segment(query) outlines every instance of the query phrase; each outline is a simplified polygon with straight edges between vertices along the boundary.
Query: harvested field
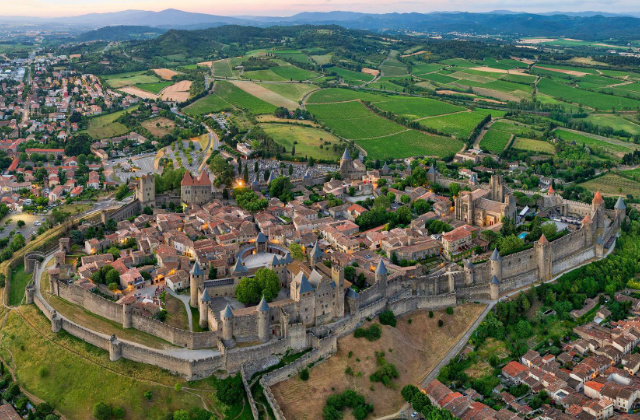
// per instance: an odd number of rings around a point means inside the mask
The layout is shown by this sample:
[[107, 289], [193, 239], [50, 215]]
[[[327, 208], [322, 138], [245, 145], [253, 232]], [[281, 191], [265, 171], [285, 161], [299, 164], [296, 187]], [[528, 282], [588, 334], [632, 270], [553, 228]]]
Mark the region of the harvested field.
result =
[[377, 76], [380, 72], [380, 71], [376, 69], [366, 68], [362, 68], [361, 71], [362, 73], [369, 74], [375, 76]]
[[491, 73], [502, 73], [506, 74], [510, 73], [510, 70], [501, 69], [484, 66], [480, 66], [482, 67], [473, 67], [469, 69], [472, 70]]
[[299, 105], [295, 102], [286, 98], [271, 90], [250, 81], [231, 81], [232, 84], [253, 96], [278, 107], [284, 107], [291, 110], [295, 110]]
[[145, 99], [157, 99], [158, 97], [159, 96], [139, 88], [132, 86], [129, 86], [117, 89], [125, 93]]
[[161, 69], [153, 69], [154, 72], [161, 78], [165, 80], [171, 80], [173, 76], [179, 74], [179, 73], [173, 70], [164, 68], [159, 68]]
[[183, 102], [189, 99], [189, 90], [191, 86], [192, 81], [183, 80], [168, 87], [162, 90], [160, 94], [160, 98], [165, 101], [170, 101]]
[[537, 68], [548, 71], [556, 72], [569, 75], [578, 77], [582, 77], [588, 74], [590, 74], [589, 73], [572, 70], [561, 69], [545, 67], [541, 66], [534, 66], [532, 67]]
[[203, 61], [205, 62], [201, 62], [197, 63], [198, 66], [202, 66], [211, 67], [213, 66], [213, 61]]
[[503, 101], [511, 101], [518, 102], [523, 98], [519, 96], [511, 93], [503, 92], [497, 90], [477, 87], [473, 87], [472, 89], [474, 93], [482, 96], [486, 96], [497, 99]]
[[[446, 353], [460, 338], [484, 309], [484, 304], [466, 304], [455, 308], [454, 315], [446, 315], [444, 311], [435, 311], [434, 318], [429, 318], [428, 311], [420, 311], [398, 318], [397, 327], [383, 326], [382, 338], [371, 343], [362, 338], [355, 338], [352, 334], [338, 340], [338, 353], [310, 370], [310, 377], [308, 381], [302, 381], [296, 376], [273, 386], [272, 390], [286, 418], [299, 420], [319, 419], [328, 396], [343, 391], [348, 388], [353, 389], [364, 396], [367, 402], [373, 404], [376, 417], [389, 415], [399, 410], [404, 403], [399, 391], [406, 384], [417, 384], [431, 371]], [[394, 380], [392, 388], [386, 388], [380, 383], [371, 382], [369, 376], [376, 371], [376, 351], [384, 351], [387, 362], [396, 365], [400, 375], [398, 379]], [[438, 319], [444, 320], [444, 327], [437, 328]], [[345, 374], [347, 367], [351, 368], [353, 375]]]
[[435, 94], [452, 95], [460, 95], [474, 97], [477, 95], [469, 93], [455, 91], [453, 90], [439, 90], [435, 92], [437, 93]]
[[313, 127], [320, 127], [320, 125], [310, 120], [295, 120], [279, 118], [273, 115], [267, 114], [259, 115], [255, 117], [258, 122], [263, 123], [279, 123], [301, 125], [305, 125]]
[[538, 44], [548, 42], [556, 41], [556, 38], [533, 38], [529, 39], [523, 39], [517, 42], [520, 42], [518, 43], [534, 44]]
[[152, 134], [157, 137], [162, 137], [167, 134], [171, 132], [175, 126], [175, 124], [172, 120], [162, 117], [152, 119], [148, 120], [142, 122], [141, 125], [145, 128]]

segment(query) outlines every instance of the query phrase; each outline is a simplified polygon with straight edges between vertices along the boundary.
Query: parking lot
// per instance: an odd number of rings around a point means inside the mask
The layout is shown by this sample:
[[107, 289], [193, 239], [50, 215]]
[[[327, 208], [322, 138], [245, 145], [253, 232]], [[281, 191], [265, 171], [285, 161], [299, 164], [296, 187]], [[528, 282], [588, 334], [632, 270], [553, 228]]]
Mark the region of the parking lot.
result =
[[[28, 240], [30, 239], [31, 235], [36, 233], [39, 227], [47, 216], [45, 215], [35, 215], [24, 213], [9, 213], [0, 223], [0, 238], [5, 238], [10, 235], [11, 231], [15, 231], [16, 233], [20, 233]], [[18, 228], [17, 224], [19, 220], [25, 221], [25, 226]]]

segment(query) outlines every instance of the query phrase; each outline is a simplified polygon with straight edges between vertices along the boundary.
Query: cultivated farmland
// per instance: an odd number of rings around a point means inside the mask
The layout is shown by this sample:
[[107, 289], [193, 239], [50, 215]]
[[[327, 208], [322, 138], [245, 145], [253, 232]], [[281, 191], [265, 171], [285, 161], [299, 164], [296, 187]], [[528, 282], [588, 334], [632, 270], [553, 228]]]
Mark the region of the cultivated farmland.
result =
[[264, 114], [271, 113], [275, 110], [275, 106], [253, 96], [230, 83], [225, 81], [217, 81], [214, 87], [213, 93], [196, 101], [185, 108], [184, 111], [190, 115], [200, 115], [235, 108], [246, 109], [255, 114]]
[[555, 147], [551, 144], [545, 141], [531, 139], [521, 138], [517, 138], [514, 143], [513, 148], [521, 150], [531, 151], [533, 152], [545, 154], [553, 154], [555, 151]]
[[503, 151], [512, 135], [512, 134], [507, 132], [498, 130], [492, 127], [484, 135], [479, 145], [484, 149], [486, 149], [493, 153], [499, 153]]
[[424, 119], [420, 120], [420, 125], [426, 127], [434, 129], [445, 134], [454, 136], [459, 139], [467, 139], [478, 124], [489, 114], [503, 114], [499, 112], [483, 110], [476, 110], [471, 112], [465, 112], [459, 113]]
[[631, 195], [635, 197], [640, 197], [640, 183], [632, 179], [626, 178], [618, 174], [612, 173], [608, 173], [604, 175], [580, 184], [579, 185], [593, 192], [598, 191], [605, 195], [613, 196], [624, 195], [622, 196]]
[[332, 160], [338, 161], [343, 151], [344, 146], [337, 137], [321, 129], [310, 127], [306, 127], [290, 124], [261, 124], [260, 127], [277, 143], [285, 147], [287, 153], [290, 153], [295, 141], [296, 156], [303, 157], [314, 157], [315, 159]]

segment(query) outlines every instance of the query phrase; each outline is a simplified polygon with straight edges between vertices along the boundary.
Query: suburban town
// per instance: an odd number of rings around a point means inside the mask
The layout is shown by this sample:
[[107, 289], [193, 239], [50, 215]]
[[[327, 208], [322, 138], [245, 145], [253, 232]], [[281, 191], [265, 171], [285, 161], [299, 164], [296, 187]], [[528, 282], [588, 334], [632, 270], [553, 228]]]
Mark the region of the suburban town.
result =
[[381, 419], [640, 419], [640, 97], [632, 88], [640, 82], [637, 45], [614, 37], [586, 42], [563, 35], [552, 39], [510, 34], [489, 41], [475, 32], [423, 32], [406, 28], [383, 35], [384, 29], [355, 30], [343, 25], [292, 20], [291, 26], [244, 22], [190, 27], [103, 25], [85, 33], [83, 25], [26, 30], [16, 23], [0, 33], [0, 318], [0, 419], [174, 419]]

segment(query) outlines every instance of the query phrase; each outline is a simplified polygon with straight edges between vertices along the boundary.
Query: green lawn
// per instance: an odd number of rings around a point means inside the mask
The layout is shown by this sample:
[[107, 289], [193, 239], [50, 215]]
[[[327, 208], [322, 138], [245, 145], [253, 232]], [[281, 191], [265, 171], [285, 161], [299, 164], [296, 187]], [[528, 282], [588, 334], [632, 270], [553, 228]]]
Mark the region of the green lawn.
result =
[[[63, 331], [56, 333], [51, 332], [50, 322], [32, 305], [20, 307], [21, 314], [14, 312], [10, 313], [0, 332], [0, 353], [5, 360], [15, 367], [20, 386], [51, 404], [70, 420], [83, 420], [92, 418], [92, 406], [98, 402], [124, 407], [128, 419], [158, 419], [169, 413], [181, 409], [187, 410], [193, 407], [203, 407], [200, 395], [210, 406], [220, 404], [215, 398], [211, 386], [202, 381], [189, 385], [184, 379], [170, 374], [163, 369], [122, 359], [116, 362], [110, 362], [108, 353], [74, 337]], [[177, 383], [198, 390], [177, 392], [172, 388]], [[149, 402], [143, 394], [149, 390], [153, 398]]]
[[11, 278], [10, 288], [8, 296], [8, 304], [11, 306], [16, 306], [20, 304], [23, 300], [25, 296], [25, 290], [26, 286], [32, 278], [32, 274], [25, 273], [24, 269], [24, 265], [19, 265], [13, 272]]
[[287, 154], [290, 154], [295, 141], [296, 156], [305, 157], [314, 157], [315, 159], [332, 160], [338, 161], [344, 149], [344, 144], [335, 136], [323, 130], [317, 128], [300, 126], [289, 124], [276, 124], [270, 123], [260, 125], [269, 136], [277, 143], [285, 147]]
[[89, 118], [88, 123], [88, 127], [86, 131], [93, 139], [102, 139], [122, 135], [129, 131], [127, 127], [122, 124], [114, 121], [126, 112], [131, 112], [137, 108], [137, 104], [136, 106], [123, 110], [108, 114], [100, 115]]
[[302, 81], [311, 79], [315, 78], [319, 76], [317, 73], [307, 70], [291, 65], [284, 65], [272, 68], [273, 72], [285, 80], [293, 80]]

